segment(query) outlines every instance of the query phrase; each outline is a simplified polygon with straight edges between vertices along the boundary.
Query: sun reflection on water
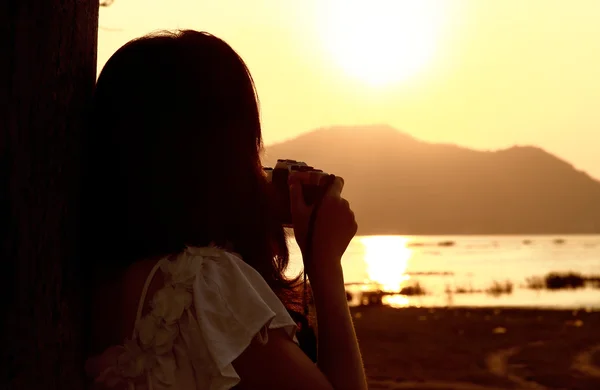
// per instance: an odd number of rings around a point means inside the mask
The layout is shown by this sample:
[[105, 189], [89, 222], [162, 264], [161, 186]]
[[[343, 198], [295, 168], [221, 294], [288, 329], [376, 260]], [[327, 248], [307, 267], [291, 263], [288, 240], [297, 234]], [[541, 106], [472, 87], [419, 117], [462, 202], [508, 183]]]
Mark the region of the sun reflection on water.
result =
[[411, 302], [409, 298], [409, 297], [401, 295], [389, 295], [391, 296], [387, 296], [383, 297], [382, 302], [383, 304], [396, 308], [408, 307], [409, 306]]
[[370, 282], [377, 283], [383, 291], [394, 292], [399, 292], [404, 282], [411, 278], [405, 274], [412, 251], [407, 246], [408, 239], [403, 237], [395, 236], [369, 236], [360, 238], [360, 242], [364, 247], [364, 259], [367, 269], [366, 269]]

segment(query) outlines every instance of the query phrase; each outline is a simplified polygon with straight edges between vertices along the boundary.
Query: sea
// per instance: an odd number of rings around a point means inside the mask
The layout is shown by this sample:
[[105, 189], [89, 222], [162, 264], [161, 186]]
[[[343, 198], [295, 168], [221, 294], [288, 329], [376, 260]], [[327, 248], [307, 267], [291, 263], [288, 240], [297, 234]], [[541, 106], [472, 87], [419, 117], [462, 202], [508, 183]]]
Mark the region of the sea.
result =
[[[521, 236], [357, 236], [351, 242], [342, 260], [347, 293], [351, 305], [380, 304], [396, 307], [511, 307], [586, 310], [600, 310], [600, 235]], [[574, 288], [548, 288], [545, 277], [552, 272], [563, 274], [571, 273], [586, 279], [585, 285]], [[290, 259], [289, 275], [296, 275], [302, 271], [302, 258], [298, 247], [293, 237], [289, 239]]]

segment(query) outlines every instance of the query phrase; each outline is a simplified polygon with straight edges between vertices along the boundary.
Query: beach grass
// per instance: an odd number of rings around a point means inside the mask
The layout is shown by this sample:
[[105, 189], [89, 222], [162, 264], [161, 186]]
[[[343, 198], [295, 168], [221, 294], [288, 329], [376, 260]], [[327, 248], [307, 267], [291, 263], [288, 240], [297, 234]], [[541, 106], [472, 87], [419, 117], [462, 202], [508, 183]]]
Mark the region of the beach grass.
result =
[[600, 286], [600, 275], [584, 275], [580, 273], [570, 271], [568, 272], [551, 272], [543, 277], [536, 276], [528, 278], [526, 281], [526, 287], [532, 289], [538, 290], [545, 289], [551, 290], [572, 289], [582, 288], [588, 286], [599, 288]]

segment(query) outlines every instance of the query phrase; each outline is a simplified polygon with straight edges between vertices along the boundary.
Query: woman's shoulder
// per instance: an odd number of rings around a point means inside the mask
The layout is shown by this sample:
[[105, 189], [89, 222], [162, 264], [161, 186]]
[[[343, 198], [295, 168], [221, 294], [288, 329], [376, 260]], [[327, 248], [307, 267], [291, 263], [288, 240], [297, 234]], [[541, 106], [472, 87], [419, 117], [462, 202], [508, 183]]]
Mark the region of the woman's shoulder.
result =
[[[191, 288], [193, 282], [198, 275], [207, 278], [213, 278], [226, 271], [234, 264], [239, 262], [244, 263], [238, 255], [221, 248], [212, 246], [202, 247], [188, 247], [178, 253], [136, 261], [125, 270], [116, 284], [121, 296], [119, 304], [125, 315], [126, 322], [131, 326], [124, 326], [128, 329], [134, 329], [138, 307], [142, 306], [142, 315], [147, 314], [152, 304], [152, 298], [167, 286], [185, 285]], [[244, 272], [253, 272], [246, 268]], [[143, 297], [144, 302], [140, 302]]]
[[212, 247], [188, 247], [174, 260], [164, 264], [163, 269], [166, 284], [191, 289], [193, 296], [194, 308], [202, 324], [207, 326], [206, 330], [213, 330], [217, 327], [223, 328], [221, 336], [233, 339], [229, 334], [241, 331], [242, 337], [255, 334], [266, 322], [272, 328], [287, 327], [293, 337], [296, 331], [289, 326], [295, 325], [284, 305], [259, 272], [245, 262], [240, 255], [228, 250]]
[[[128, 378], [137, 378], [150, 369], [157, 378], [168, 378], [167, 383], [176, 380], [173, 351], [174, 345], [179, 345], [178, 351], [191, 351], [194, 355], [190, 362], [201, 362], [204, 371], [209, 370], [205, 378], [220, 378], [221, 383], [236, 384], [239, 378], [232, 366], [233, 360], [239, 356], [253, 339], [266, 344], [266, 329], [283, 328], [291, 338], [295, 338], [296, 326], [283, 305], [259, 274], [236, 254], [223, 249], [212, 247], [188, 247], [178, 254], [154, 261], [140, 262], [129, 269], [123, 280], [123, 284], [132, 283], [123, 290], [132, 295], [123, 300], [130, 300], [128, 317], [133, 319], [134, 327], [133, 337], [126, 339], [122, 346], [108, 348], [103, 355], [119, 353], [120, 367], [106, 367], [100, 371], [96, 360], [94, 371], [89, 374], [94, 377], [101, 376], [102, 372], [111, 373], [118, 372]], [[135, 301], [139, 302], [137, 308], [132, 305]], [[145, 309], [140, 312], [139, 303]], [[132, 298], [137, 292], [138, 299]], [[153, 364], [161, 362], [159, 366]]]
[[[96, 283], [93, 287], [92, 299], [89, 304], [92, 320], [90, 332], [91, 352], [96, 354], [108, 346], [120, 343], [126, 338], [130, 336], [135, 322], [136, 314], [142, 291], [148, 275], [159, 259], [147, 259], [140, 261], [136, 261], [118, 274], [114, 275], [110, 278], [104, 278], [101, 283]], [[162, 275], [157, 275], [148, 288], [149, 295], [153, 295], [164, 283]]]

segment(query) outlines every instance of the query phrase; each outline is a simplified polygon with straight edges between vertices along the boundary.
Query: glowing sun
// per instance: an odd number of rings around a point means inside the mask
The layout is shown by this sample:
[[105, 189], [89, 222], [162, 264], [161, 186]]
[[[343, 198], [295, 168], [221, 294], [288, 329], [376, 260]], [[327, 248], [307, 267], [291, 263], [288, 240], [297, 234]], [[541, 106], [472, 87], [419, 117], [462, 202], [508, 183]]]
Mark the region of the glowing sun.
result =
[[435, 52], [439, 34], [439, 16], [443, 14], [440, 1], [420, 0], [329, 0], [327, 17], [322, 19], [324, 24], [322, 38], [327, 50], [340, 67], [350, 75], [374, 86], [388, 85], [403, 81], [413, 76], [428, 64]]

